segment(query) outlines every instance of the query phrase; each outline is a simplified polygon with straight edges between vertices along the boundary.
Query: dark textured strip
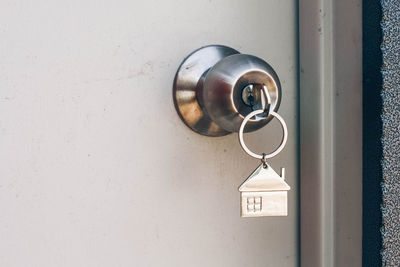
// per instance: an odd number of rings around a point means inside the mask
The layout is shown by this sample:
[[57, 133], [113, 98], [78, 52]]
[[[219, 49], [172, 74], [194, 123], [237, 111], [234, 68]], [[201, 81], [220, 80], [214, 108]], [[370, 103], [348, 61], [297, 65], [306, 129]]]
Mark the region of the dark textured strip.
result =
[[382, 24], [383, 39], [381, 48], [383, 60], [382, 71], [383, 82], [382, 93], [383, 106], [381, 118], [382, 118], [382, 139], [383, 157], [381, 162], [383, 171], [382, 196], [382, 236], [383, 241], [382, 256], [382, 260], [383, 266], [400, 266], [400, 0], [382, 0]]
[[381, 189], [382, 173], [381, 158], [382, 160], [382, 145], [381, 141], [382, 127], [381, 115], [382, 109], [382, 100], [381, 96], [382, 84], [382, 76], [381, 72], [382, 60], [382, 54], [380, 48], [382, 40], [382, 32], [379, 26], [382, 18], [381, 5], [380, 0], [364, 0], [363, 3], [363, 266], [368, 267], [381, 266], [381, 252], [382, 241], [380, 229], [382, 224], [382, 216], [380, 208], [382, 197]]

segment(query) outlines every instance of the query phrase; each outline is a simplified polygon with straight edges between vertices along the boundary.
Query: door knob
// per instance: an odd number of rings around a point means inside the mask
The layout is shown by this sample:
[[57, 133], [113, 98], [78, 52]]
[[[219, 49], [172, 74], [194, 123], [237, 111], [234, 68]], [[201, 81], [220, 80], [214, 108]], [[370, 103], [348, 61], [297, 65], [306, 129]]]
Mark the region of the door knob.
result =
[[[281, 95], [281, 86], [277, 74], [269, 64], [260, 58], [251, 55], [241, 54], [234, 49], [220, 45], [211, 45], [199, 49], [193, 52], [183, 60], [175, 76], [173, 87], [173, 97], [176, 110], [186, 125], [196, 132], [208, 136], [222, 136], [234, 132], [238, 132], [243, 119], [251, 112], [261, 108], [263, 104], [262, 87], [267, 87], [271, 102], [270, 110], [277, 111], [279, 107]], [[244, 132], [254, 131], [266, 125], [273, 117], [261, 114], [250, 119]]]

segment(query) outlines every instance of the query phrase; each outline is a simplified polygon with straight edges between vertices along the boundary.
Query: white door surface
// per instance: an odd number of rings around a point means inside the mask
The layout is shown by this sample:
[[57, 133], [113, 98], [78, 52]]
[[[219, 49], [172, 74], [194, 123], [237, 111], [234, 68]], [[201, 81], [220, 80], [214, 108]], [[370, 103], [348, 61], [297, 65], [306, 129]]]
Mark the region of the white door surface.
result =
[[[293, 267], [298, 265], [298, 118], [296, 1], [227, 0], [109, 1], [6, 1], [0, 4], [0, 267], [45, 266], [144, 266]], [[193, 50], [209, 44], [221, 44], [264, 59], [276, 70], [282, 85], [282, 99], [279, 112], [286, 120], [289, 131], [288, 143], [283, 152], [269, 162], [274, 169], [286, 168], [286, 180], [290, 187], [287, 217], [241, 218], [238, 187], [260, 163], [242, 151], [236, 134], [214, 138], [198, 135], [183, 124], [175, 109], [172, 98], [172, 86], [175, 73], [182, 60]], [[249, 147], [258, 152], [269, 152], [277, 146], [281, 137], [280, 125], [274, 120], [265, 127], [245, 137]]]

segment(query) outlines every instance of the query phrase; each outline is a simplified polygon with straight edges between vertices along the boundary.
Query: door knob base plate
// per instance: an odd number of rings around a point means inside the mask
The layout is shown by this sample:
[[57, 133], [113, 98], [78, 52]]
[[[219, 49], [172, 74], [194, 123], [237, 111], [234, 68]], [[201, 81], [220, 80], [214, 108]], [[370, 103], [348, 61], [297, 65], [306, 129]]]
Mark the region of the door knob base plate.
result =
[[181, 64], [175, 76], [173, 87], [173, 98], [176, 110], [185, 124], [194, 131], [203, 135], [215, 137], [230, 134], [231, 132], [225, 130], [212, 121], [202, 103], [202, 92], [204, 79], [209, 69], [222, 59], [230, 55], [239, 54], [238, 51], [229, 47], [220, 45], [209, 45], [201, 48], [191, 53]]

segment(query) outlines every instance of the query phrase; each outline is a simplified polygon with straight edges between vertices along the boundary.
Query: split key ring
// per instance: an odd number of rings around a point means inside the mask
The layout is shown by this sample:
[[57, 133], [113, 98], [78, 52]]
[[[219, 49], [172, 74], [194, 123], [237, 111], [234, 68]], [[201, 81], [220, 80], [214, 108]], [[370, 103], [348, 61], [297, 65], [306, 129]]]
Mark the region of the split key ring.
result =
[[[253, 157], [258, 159], [263, 160], [274, 157], [281, 152], [286, 144], [288, 137], [288, 133], [287, 126], [285, 122], [281, 116], [273, 110], [271, 112], [270, 107], [271, 99], [269, 95], [268, 91], [265, 85], [263, 85], [263, 93], [265, 97], [267, 104], [265, 104], [263, 100], [262, 104], [263, 108], [258, 110], [253, 111], [246, 116], [243, 120], [240, 126], [238, 134], [239, 136], [239, 141], [242, 148], [247, 154]], [[257, 154], [251, 151], [246, 145], [244, 141], [244, 129], [248, 121], [254, 116], [259, 115], [265, 113], [268, 107], [268, 111], [267, 115], [270, 115], [276, 118], [280, 122], [283, 132], [283, 136], [280, 144], [277, 149], [272, 152], [268, 154]]]

